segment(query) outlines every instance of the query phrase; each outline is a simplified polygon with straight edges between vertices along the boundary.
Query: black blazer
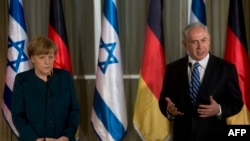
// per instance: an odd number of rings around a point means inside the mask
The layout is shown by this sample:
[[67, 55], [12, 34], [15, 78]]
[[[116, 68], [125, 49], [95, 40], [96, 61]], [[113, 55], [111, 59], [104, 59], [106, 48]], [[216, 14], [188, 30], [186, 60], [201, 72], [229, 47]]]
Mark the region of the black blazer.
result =
[[[53, 74], [48, 82], [45, 82], [36, 76], [33, 69], [17, 74], [15, 80], [13, 91], [12, 100], [12, 106], [11, 106], [13, 122], [18, 131], [20, 135], [18, 141], [34, 141], [38, 138], [43, 138], [45, 131], [46, 131], [46, 137], [54, 138], [58, 138], [62, 136], [68, 137], [70, 141], [75, 141], [75, 135], [78, 126], [80, 114], [80, 110], [77, 99], [74, 83], [72, 77], [69, 72], [59, 69], [54, 68]], [[46, 124], [46, 130], [45, 129]]]
[[[185, 114], [182, 116], [178, 116], [174, 118], [173, 131], [173, 141], [212, 141], [223, 140], [223, 129], [226, 125], [226, 118], [233, 115], [237, 114], [241, 110], [243, 103], [239, 86], [237, 73], [234, 65], [223, 60], [210, 54], [210, 56], [205, 72], [203, 80], [200, 87], [195, 106], [191, 102], [189, 94], [188, 66], [188, 57], [185, 57], [167, 65], [166, 68], [166, 72], [164, 78], [163, 86], [159, 102], [159, 106], [162, 113], [166, 118], [167, 116], [166, 110], [167, 104], [165, 97], [169, 97], [175, 104], [179, 111], [183, 112]], [[216, 116], [207, 118], [200, 118], [197, 112], [197, 106], [201, 104], [210, 104], [209, 98], [211, 94], [219, 105], [221, 105], [222, 113], [221, 119]]]

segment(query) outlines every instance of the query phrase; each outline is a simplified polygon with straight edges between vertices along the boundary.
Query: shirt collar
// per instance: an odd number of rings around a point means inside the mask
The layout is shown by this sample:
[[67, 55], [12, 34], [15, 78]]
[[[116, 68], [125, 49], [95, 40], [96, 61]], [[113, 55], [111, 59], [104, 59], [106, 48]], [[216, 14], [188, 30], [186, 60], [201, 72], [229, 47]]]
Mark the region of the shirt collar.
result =
[[[210, 54], [208, 53], [206, 57], [203, 59], [199, 61], [198, 62], [203, 69], [205, 69], [207, 65]], [[197, 63], [197, 61], [193, 59], [189, 56], [188, 59], [189, 57], [189, 62], [192, 63], [193, 66], [196, 61]]]

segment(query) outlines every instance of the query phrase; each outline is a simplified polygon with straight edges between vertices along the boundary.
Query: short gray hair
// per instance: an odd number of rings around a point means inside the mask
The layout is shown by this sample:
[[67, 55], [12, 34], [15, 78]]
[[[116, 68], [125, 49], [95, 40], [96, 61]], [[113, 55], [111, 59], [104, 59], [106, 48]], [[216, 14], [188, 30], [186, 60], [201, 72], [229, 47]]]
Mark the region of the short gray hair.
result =
[[183, 38], [185, 41], [188, 37], [188, 34], [189, 30], [195, 27], [203, 27], [208, 34], [209, 34], [209, 32], [207, 26], [199, 22], [194, 22], [190, 24], [185, 27], [182, 33]]

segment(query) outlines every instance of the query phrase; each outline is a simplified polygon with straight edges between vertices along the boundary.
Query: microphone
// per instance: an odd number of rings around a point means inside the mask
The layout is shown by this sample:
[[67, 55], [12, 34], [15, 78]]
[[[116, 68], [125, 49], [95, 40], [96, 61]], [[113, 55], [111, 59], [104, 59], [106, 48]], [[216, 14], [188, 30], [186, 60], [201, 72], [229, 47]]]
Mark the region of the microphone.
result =
[[47, 109], [48, 100], [49, 90], [49, 82], [52, 76], [53, 75], [47, 75], [46, 89], [45, 93], [46, 91], [45, 96], [45, 112], [44, 117], [45, 115], [44, 122], [44, 133], [43, 137], [44, 141], [46, 141], [46, 123]]
[[51, 78], [52, 76], [51, 75], [47, 75], [47, 83]]
[[50, 74], [47, 75], [47, 84], [49, 82], [53, 75], [53, 68], [50, 73]]
[[[188, 62], [188, 66], [190, 70], [190, 75], [189, 79], [191, 82], [192, 71], [193, 73], [192, 67], [192, 63], [190, 62]], [[192, 85], [192, 84], [191, 83], [191, 85]]]
[[[195, 133], [194, 134], [194, 129], [196, 122], [195, 115], [196, 109], [195, 111], [196, 107], [195, 109], [195, 104], [191, 107], [193, 108], [192, 119], [192, 123], [191, 134], [191, 138], [194, 139]], [[190, 69], [190, 79], [191, 77], [193, 72], [192, 67], [192, 63], [190, 62], [189, 61], [188, 66]], [[193, 89], [192, 82], [189, 83], [191, 83], [189, 87], [191, 87], [191, 89]]]
[[190, 69], [191, 71], [192, 69], [192, 64], [193, 63], [189, 62], [188, 65]]

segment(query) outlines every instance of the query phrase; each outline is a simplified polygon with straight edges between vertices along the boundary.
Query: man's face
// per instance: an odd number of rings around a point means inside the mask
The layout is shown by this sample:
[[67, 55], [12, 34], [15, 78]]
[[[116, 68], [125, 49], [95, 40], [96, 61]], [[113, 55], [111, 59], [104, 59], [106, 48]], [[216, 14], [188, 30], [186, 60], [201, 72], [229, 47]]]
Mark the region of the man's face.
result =
[[192, 59], [197, 60], [197, 61], [201, 60], [206, 57], [209, 52], [210, 46], [210, 36], [205, 30], [203, 27], [194, 27], [189, 30], [187, 39], [183, 41], [183, 44], [186, 49], [187, 49], [188, 53]]

